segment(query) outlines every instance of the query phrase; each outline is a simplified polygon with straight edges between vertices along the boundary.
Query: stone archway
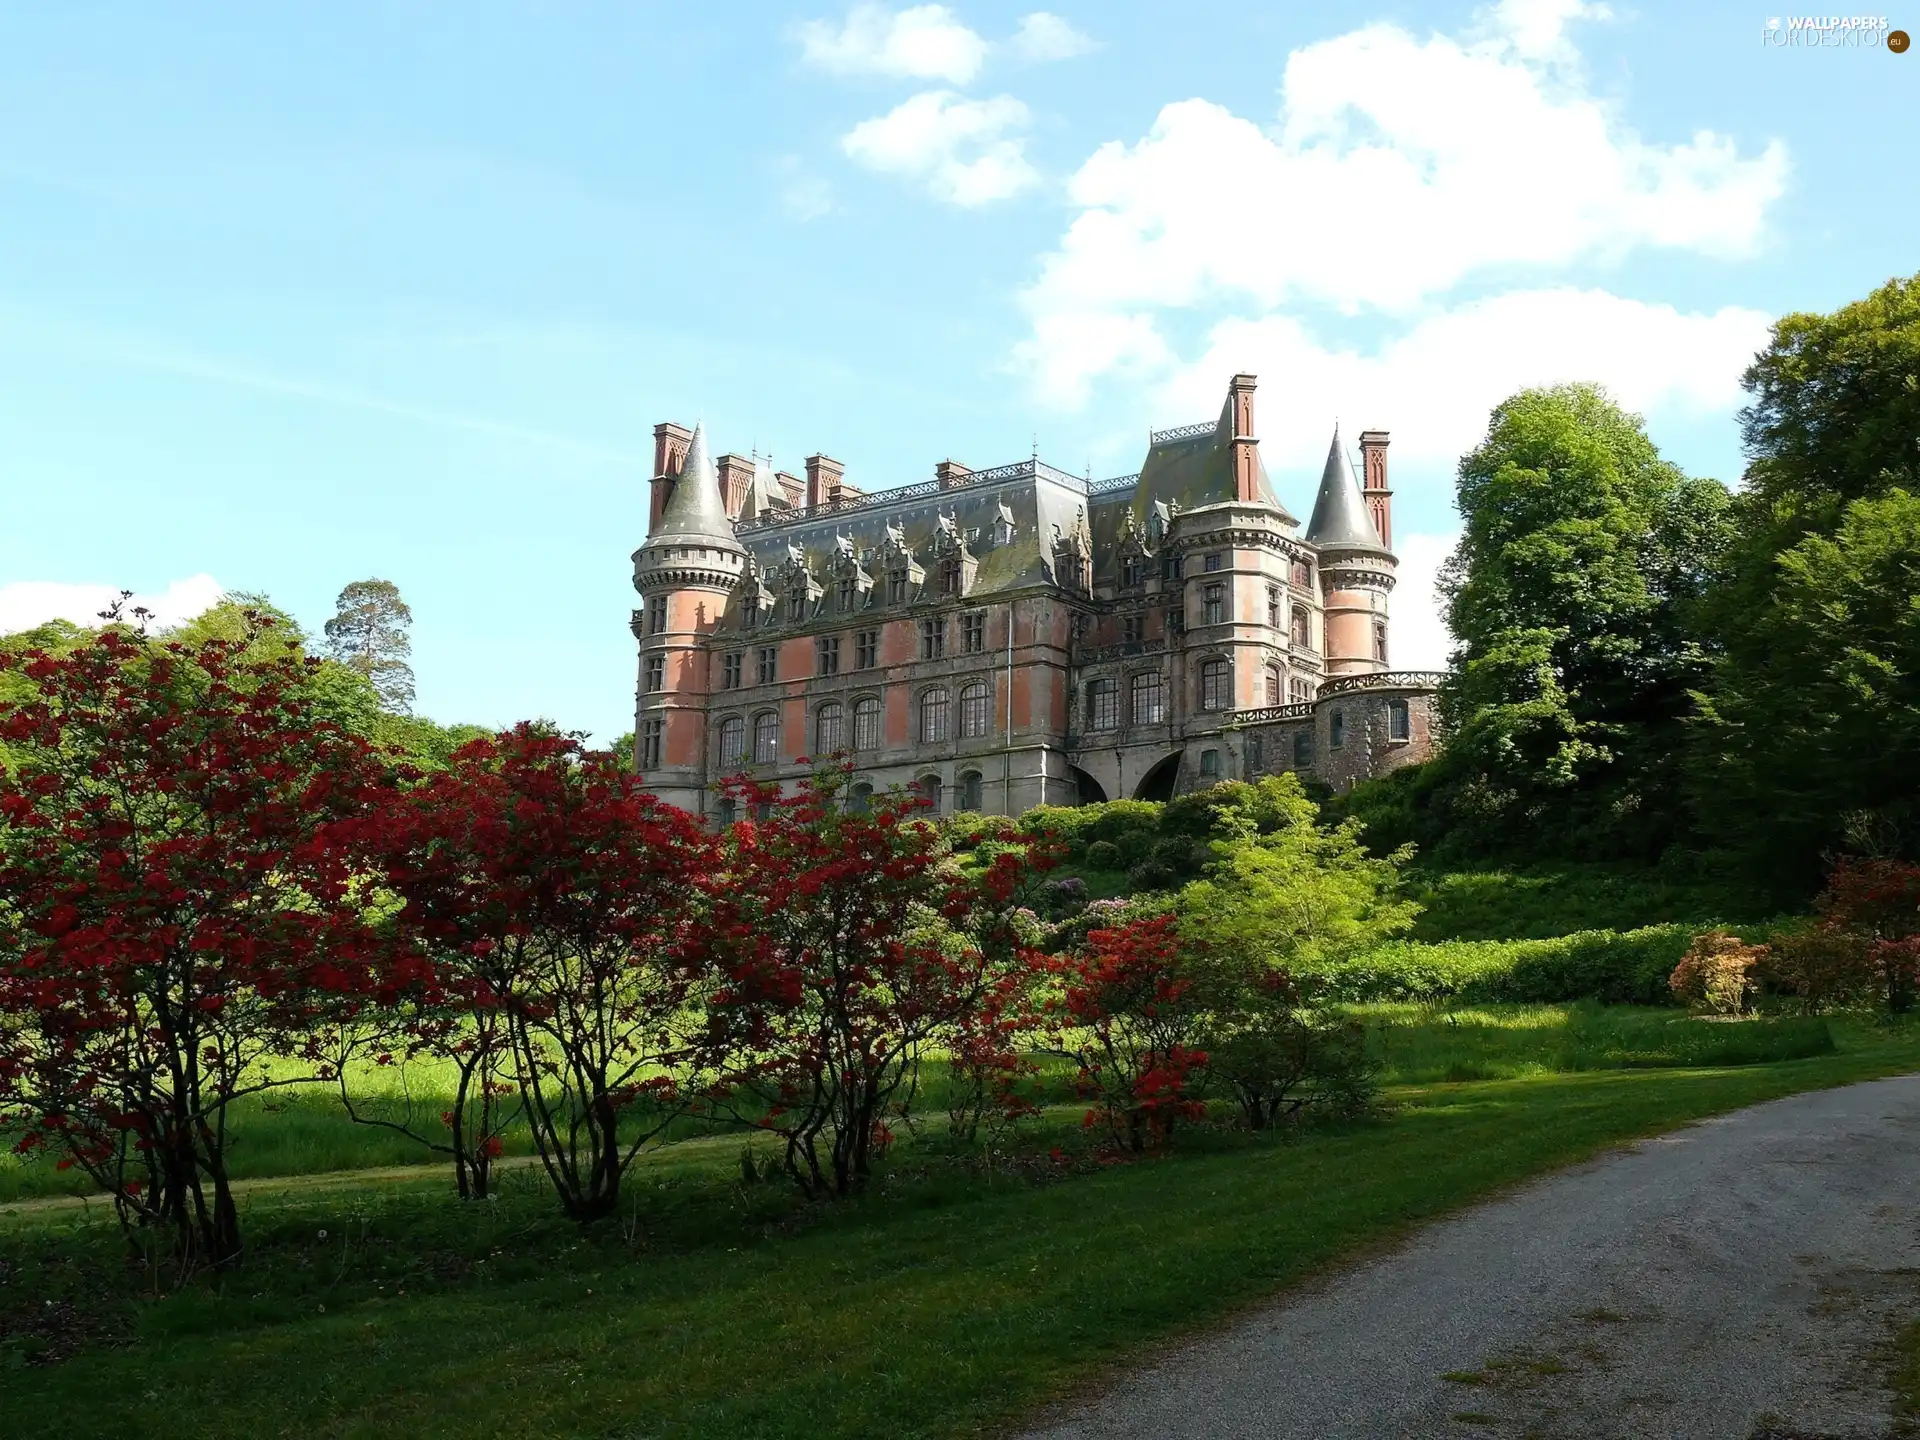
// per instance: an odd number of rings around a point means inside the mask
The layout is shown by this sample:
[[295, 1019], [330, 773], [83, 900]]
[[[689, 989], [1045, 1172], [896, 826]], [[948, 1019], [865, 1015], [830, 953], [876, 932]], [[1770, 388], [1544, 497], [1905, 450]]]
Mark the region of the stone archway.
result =
[[1173, 798], [1182, 758], [1181, 752], [1175, 752], [1154, 765], [1141, 779], [1134, 791], [1134, 799], [1164, 802]]
[[1093, 776], [1079, 766], [1070, 766], [1070, 776], [1076, 786], [1076, 798], [1075, 803], [1081, 805], [1106, 802], [1109, 798], [1104, 786]]

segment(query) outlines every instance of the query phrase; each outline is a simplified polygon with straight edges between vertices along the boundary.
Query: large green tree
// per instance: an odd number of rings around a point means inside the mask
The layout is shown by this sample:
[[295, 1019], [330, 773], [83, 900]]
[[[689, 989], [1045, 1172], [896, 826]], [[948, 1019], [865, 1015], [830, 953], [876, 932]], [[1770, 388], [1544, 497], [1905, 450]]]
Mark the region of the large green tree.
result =
[[409, 661], [411, 612], [392, 581], [368, 579], [349, 583], [336, 599], [336, 615], [325, 623], [325, 633], [332, 658], [359, 672], [371, 683], [384, 711], [397, 715], [409, 715], [415, 694], [414, 676]]
[[1702, 595], [1716, 580], [1727, 534], [1729, 496], [1717, 481], [1689, 477], [1660, 456], [1638, 416], [1623, 411], [1599, 386], [1575, 384], [1521, 391], [1493, 411], [1485, 440], [1459, 462], [1457, 492], [1464, 533], [1440, 580], [1457, 649], [1441, 703], [1452, 736], [1436, 797], [1459, 847], [1599, 855], [1656, 854], [1685, 827], [1675, 799], [1680, 731], [1706, 669], [1692, 618]]
[[1705, 611], [1715, 659], [1692, 759], [1697, 803], [1710, 833], [1783, 885], [1811, 886], [1830, 853], [1853, 844], [1920, 855], [1920, 276], [1892, 282], [1832, 314], [1786, 315], [1743, 379], [1752, 401], [1740, 416], [1750, 462], [1734, 512], [1737, 530], [1726, 581]]

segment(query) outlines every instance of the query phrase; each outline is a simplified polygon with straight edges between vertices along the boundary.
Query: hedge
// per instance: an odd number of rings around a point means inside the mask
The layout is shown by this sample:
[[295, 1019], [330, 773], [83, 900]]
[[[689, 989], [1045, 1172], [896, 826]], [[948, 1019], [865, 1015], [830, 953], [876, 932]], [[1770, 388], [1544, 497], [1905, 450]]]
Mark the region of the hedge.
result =
[[1592, 998], [1607, 1003], [1672, 1004], [1668, 978], [1687, 948], [1696, 926], [1666, 923], [1627, 931], [1591, 930], [1549, 939], [1393, 943], [1349, 960], [1333, 962], [1312, 971], [1325, 983], [1328, 998], [1348, 1002], [1458, 1000], [1468, 1002], [1552, 1003]]

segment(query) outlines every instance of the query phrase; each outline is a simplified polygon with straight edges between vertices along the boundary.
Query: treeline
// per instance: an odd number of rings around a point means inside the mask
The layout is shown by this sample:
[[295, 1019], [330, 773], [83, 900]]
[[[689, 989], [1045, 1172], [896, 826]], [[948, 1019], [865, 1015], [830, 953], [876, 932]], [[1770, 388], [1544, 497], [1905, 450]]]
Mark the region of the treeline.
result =
[[1661, 457], [1641, 423], [1589, 384], [1521, 392], [1494, 411], [1485, 440], [1459, 462], [1457, 496], [1465, 530], [1440, 582], [1457, 648], [1441, 699], [1448, 744], [1440, 758], [1360, 787], [1339, 802], [1384, 850], [1411, 841], [1439, 860], [1538, 857], [1638, 860], [1750, 876], [1782, 900], [1808, 896], [1840, 855], [1920, 859], [1920, 277], [1897, 281], [1830, 315], [1787, 315], [1743, 378], [1750, 401], [1739, 417], [1749, 464], [1738, 487], [1686, 475]]

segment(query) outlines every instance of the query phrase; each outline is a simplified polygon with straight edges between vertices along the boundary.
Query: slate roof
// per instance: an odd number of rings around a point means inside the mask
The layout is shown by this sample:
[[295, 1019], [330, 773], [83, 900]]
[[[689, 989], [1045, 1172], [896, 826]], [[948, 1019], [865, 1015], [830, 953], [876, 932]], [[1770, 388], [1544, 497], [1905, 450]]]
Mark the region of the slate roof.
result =
[[1305, 539], [1318, 546], [1355, 546], [1384, 550], [1344, 448], [1337, 424]]

